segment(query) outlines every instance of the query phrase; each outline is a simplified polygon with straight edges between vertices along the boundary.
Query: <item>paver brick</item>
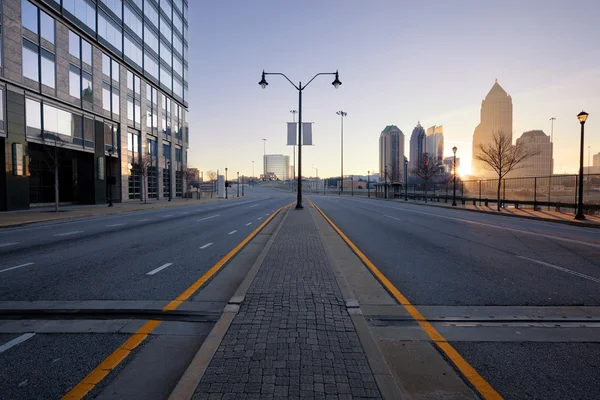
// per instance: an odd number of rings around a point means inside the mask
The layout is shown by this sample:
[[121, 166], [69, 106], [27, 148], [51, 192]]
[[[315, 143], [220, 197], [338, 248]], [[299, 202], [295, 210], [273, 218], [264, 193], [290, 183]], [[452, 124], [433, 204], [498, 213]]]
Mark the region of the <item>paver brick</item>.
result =
[[207, 395], [221, 399], [318, 399], [381, 398], [371, 370], [347, 310], [333, 271], [309, 210], [290, 212], [248, 290], [239, 310], [197, 387], [195, 398]]

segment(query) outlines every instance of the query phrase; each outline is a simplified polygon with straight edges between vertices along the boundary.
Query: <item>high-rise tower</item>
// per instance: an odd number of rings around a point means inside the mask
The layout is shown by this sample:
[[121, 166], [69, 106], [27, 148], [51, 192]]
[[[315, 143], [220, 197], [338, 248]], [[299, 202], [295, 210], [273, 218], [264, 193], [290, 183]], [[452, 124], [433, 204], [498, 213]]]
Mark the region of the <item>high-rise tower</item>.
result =
[[381, 132], [380, 139], [380, 147], [379, 151], [380, 167], [380, 178], [389, 182], [402, 182], [404, 178], [404, 135], [400, 129], [394, 125], [389, 125]]
[[472, 174], [479, 177], [491, 177], [495, 176], [494, 172], [487, 168], [485, 164], [475, 159], [479, 144], [487, 145], [492, 139], [495, 132], [503, 132], [509, 135], [512, 140], [513, 112], [512, 99], [496, 80], [493, 86], [485, 98], [482, 102], [480, 116], [480, 122], [474, 132], [472, 145], [473, 149]]
[[422, 164], [423, 160], [423, 153], [425, 153], [425, 142], [426, 134], [424, 129], [418, 121], [417, 126], [413, 129], [410, 140], [410, 151], [409, 168], [409, 172], [415, 170], [418, 166]]

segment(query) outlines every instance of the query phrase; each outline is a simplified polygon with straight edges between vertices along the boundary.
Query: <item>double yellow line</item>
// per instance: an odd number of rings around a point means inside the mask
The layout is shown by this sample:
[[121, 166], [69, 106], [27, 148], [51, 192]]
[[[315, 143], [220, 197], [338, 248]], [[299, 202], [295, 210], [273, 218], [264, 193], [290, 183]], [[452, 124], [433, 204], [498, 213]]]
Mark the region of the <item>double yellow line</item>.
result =
[[454, 364], [463, 375], [480, 394], [484, 399], [493, 400], [503, 399], [500, 395], [448, 342], [432, 325], [386, 277], [333, 222], [311, 199], [308, 199], [311, 204], [325, 219], [386, 289], [399, 302], [426, 333], [435, 344]]
[[[115, 368], [137, 347], [151, 334], [154, 329], [160, 325], [162, 321], [158, 320], [149, 320], [140, 328], [125, 342], [116, 350], [103, 361], [72, 389], [64, 395], [62, 399], [81, 399], [85, 396]], [[270, 216], [250, 234], [214, 265], [188, 288], [163, 308], [162, 312], [171, 311], [177, 309], [183, 302], [187, 300], [226, 264], [268, 224], [280, 211], [289, 207], [292, 203], [278, 209]]]

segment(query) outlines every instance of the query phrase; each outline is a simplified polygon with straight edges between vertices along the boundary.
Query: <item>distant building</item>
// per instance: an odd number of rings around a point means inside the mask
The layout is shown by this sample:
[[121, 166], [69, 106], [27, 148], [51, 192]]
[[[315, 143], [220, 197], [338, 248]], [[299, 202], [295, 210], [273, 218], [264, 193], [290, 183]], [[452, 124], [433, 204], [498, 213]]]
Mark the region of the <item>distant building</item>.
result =
[[488, 145], [492, 139], [494, 133], [499, 132], [503, 132], [511, 136], [511, 143], [512, 141], [513, 113], [512, 99], [498, 83], [497, 79], [495, 83], [485, 98], [482, 102], [480, 114], [480, 122], [474, 132], [472, 144], [473, 153], [472, 160], [472, 175], [479, 177], [493, 177], [497, 175], [483, 162], [476, 160], [479, 145]]
[[380, 174], [382, 181], [387, 175], [387, 180], [395, 182], [404, 180], [404, 157], [405, 152], [404, 145], [404, 135], [400, 129], [394, 125], [389, 125], [381, 133], [379, 141], [379, 160]]
[[524, 132], [516, 141], [517, 145], [521, 144], [527, 148], [538, 150], [539, 154], [532, 157], [524, 161], [514, 172], [511, 176], [516, 177], [548, 176], [553, 174], [553, 145], [550, 141], [550, 137], [540, 130], [531, 130], [533, 131]]
[[434, 159], [442, 163], [443, 157], [444, 143], [443, 130], [443, 126], [434, 126], [427, 129], [426, 135], [426, 139], [425, 152], [429, 155], [430, 159]]
[[[448, 173], [452, 173], [453, 172], [454, 164], [454, 156], [444, 157], [443, 162], [444, 172]], [[456, 170], [458, 171], [460, 167], [460, 158], [456, 157]]]
[[596, 167], [600, 167], [600, 153], [596, 153], [598, 154], [593, 155], [593, 161], [592, 166]]
[[[290, 176], [289, 174], [290, 170], [290, 161], [288, 155], [275, 154], [273, 155], [264, 155], [264, 162], [266, 173], [267, 180], [288, 180]], [[264, 179], [264, 173], [263, 176]]]
[[418, 121], [417, 126], [413, 130], [410, 138], [409, 163], [409, 175], [415, 175], [412, 173], [423, 161], [423, 154], [425, 153], [426, 139], [426, 133], [424, 129]]

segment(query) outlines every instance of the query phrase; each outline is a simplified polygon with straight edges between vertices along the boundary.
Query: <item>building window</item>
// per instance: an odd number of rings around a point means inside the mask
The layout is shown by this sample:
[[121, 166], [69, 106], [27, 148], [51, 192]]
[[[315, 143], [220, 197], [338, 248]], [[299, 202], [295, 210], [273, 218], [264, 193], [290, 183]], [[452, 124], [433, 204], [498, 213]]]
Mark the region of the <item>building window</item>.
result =
[[69, 54], [78, 59], [82, 58], [81, 57], [80, 50], [80, 37], [76, 34], [71, 31], [69, 31]]
[[102, 103], [103, 105], [103, 109], [110, 112], [111, 110], [111, 85], [105, 82], [103, 82], [102, 87], [102, 96], [103, 101]]
[[81, 39], [81, 60], [85, 63], [91, 66], [92, 64], [92, 48], [90, 43], [83, 39]]
[[0, 87], [0, 129], [3, 130], [4, 130], [5, 126], [4, 125], [4, 92]]
[[183, 43], [179, 36], [176, 34], [174, 35], [173, 36], [173, 49], [181, 56], [183, 56]]
[[158, 35], [146, 25], [144, 28], [144, 39], [145, 47], [147, 47], [151, 49], [156, 53], [158, 54], [159, 44]]
[[23, 64], [22, 62], [23, 70], [23, 76], [34, 81], [39, 82], [39, 46], [29, 41], [24, 39], [23, 42], [22, 54]]
[[84, 117], [84, 147], [92, 147], [93, 149], [94, 143], [94, 120], [90, 118]]
[[174, 28], [181, 34], [183, 34], [183, 23], [181, 18], [177, 12], [174, 12], [173, 15], [173, 21], [172, 23]]
[[115, 150], [115, 154], [119, 146], [118, 129], [117, 125], [115, 125], [108, 123], [104, 123], [104, 135], [105, 151], [107, 151], [111, 148]]
[[119, 92], [114, 86], [112, 89], [112, 110], [113, 114], [119, 115], [120, 113], [120, 99]]
[[159, 73], [159, 69], [157, 60], [152, 56], [145, 52], [144, 57], [144, 68], [145, 72], [155, 79], [158, 80]]
[[161, 85], [165, 86], [169, 90], [173, 89], [172, 88], [172, 80], [171, 71], [169, 70], [165, 67], [161, 65], [160, 70], [161, 70], [160, 77], [160, 81]]
[[124, 25], [128, 27], [132, 31], [141, 39], [142, 38], [143, 28], [142, 19], [137, 12], [134, 11], [128, 3], [125, 3], [124, 12]]
[[180, 80], [176, 78], [174, 78], [173, 81], [173, 94], [177, 96], [182, 99], [183, 99], [183, 88], [182, 84]]
[[122, 19], [122, 0], [101, 0], [101, 4], [102, 2], [107, 8], [113, 12], [118, 19]]
[[161, 0], [160, 3], [160, 7], [163, 12], [170, 18], [171, 18], [172, 12], [172, 7], [169, 0]]
[[84, 24], [90, 29], [95, 32], [96, 24], [96, 7], [94, 3], [89, 0], [63, 0], [63, 8], [66, 10]]
[[27, 98], [26, 101], [26, 132], [27, 136], [38, 137], [41, 133], [41, 102]]
[[22, 26], [27, 29], [36, 34], [38, 34], [38, 8], [27, 0], [22, 0], [21, 5], [22, 22]]
[[41, 37], [49, 42], [53, 44], [55, 43], [55, 23], [54, 19], [44, 12], [40, 12], [40, 19]]
[[69, 92], [71, 96], [80, 99], [81, 97], [81, 69], [71, 64], [69, 74]]
[[170, 46], [161, 41], [160, 44], [160, 57], [167, 65], [171, 65], [172, 59], [171, 50]]
[[120, 80], [120, 70], [118, 62], [113, 59], [111, 61], [111, 70], [112, 74], [111, 76], [113, 81], [119, 82]]
[[161, 34], [164, 38], [170, 45], [172, 38], [172, 33], [171, 28], [170, 21], [167, 21], [161, 14], [160, 19], [160, 32]]
[[120, 52], [122, 52], [122, 31], [112, 19], [106, 15], [103, 11], [99, 10], [98, 13], [98, 35]]
[[144, 5], [144, 14], [151, 23], [158, 29], [159, 23], [159, 16], [158, 11], [154, 5], [148, 0], [145, 0]]
[[124, 49], [124, 55], [126, 56], [141, 69], [142, 67], [142, 47], [133, 39], [127, 34], [125, 34]]
[[182, 13], [183, 13], [183, 0], [173, 0], [173, 3], [176, 8]]
[[55, 89], [55, 77], [56, 73], [55, 68], [55, 55], [49, 52], [42, 48], [41, 53], [41, 78], [42, 84]]
[[178, 75], [179, 77], [183, 78], [183, 65], [181, 61], [178, 56], [174, 55], [173, 58], [173, 73]]
[[92, 75], [84, 71], [82, 71], [82, 99], [90, 103], [93, 103]]

